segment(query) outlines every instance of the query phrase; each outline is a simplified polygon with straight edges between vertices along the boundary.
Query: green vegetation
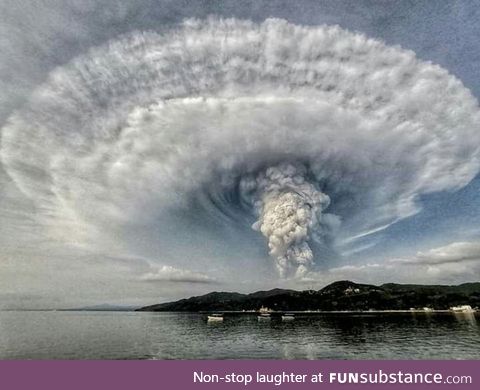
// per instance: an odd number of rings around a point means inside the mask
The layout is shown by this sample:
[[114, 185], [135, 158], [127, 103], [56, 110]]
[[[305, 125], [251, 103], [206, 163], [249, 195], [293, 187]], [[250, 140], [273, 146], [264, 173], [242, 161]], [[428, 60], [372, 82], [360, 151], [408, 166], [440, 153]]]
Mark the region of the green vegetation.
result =
[[379, 286], [360, 284], [349, 281], [337, 281], [317, 291], [310, 290], [300, 291], [276, 289], [267, 291], [261, 291], [250, 294], [244, 294], [228, 292], [214, 292], [201, 296], [188, 298], [173, 302], [158, 304], [141, 308], [139, 311], [186, 311], [190, 312], [205, 311], [237, 311], [257, 309], [262, 306], [281, 311], [294, 311], [317, 310], [327, 311], [338, 310], [404, 310], [427, 307], [439, 310], [459, 305], [470, 305], [474, 307], [480, 307], [480, 283], [467, 283], [456, 286], [429, 285], [405, 285], [389, 283]]

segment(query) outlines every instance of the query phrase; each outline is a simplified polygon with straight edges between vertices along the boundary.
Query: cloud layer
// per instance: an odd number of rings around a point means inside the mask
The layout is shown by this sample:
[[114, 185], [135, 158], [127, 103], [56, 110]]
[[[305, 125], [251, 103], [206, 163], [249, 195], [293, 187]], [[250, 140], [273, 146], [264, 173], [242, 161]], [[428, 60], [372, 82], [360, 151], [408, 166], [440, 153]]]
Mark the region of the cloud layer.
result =
[[215, 279], [204, 274], [182, 269], [175, 268], [171, 266], [164, 265], [162, 266], [157, 266], [149, 272], [141, 275], [140, 280], [145, 281], [156, 281], [173, 282], [196, 283], [214, 283], [217, 281]]
[[[206, 21], [190, 20], [164, 34], [136, 32], [92, 50], [50, 73], [47, 81], [33, 92], [26, 107], [12, 116], [2, 130], [1, 165], [22, 192], [36, 205], [38, 222], [52, 238], [96, 249], [107, 239], [114, 243], [120, 230], [131, 225], [154, 226], [167, 222], [166, 216], [178, 211], [218, 216], [221, 224], [243, 224], [258, 220], [257, 226], [266, 239], [281, 275], [290, 273], [302, 275], [315, 267], [311, 241], [334, 246], [333, 230], [337, 239], [347, 240], [379, 229], [419, 211], [419, 195], [464, 187], [479, 172], [480, 117], [476, 100], [460, 81], [438, 66], [416, 59], [415, 54], [335, 27], [304, 27], [273, 19], [257, 24], [246, 21], [210, 19]], [[271, 189], [273, 181], [264, 182], [271, 171], [287, 166], [300, 167], [303, 182]], [[186, 221], [169, 218], [172, 229], [181, 232]], [[256, 182], [249, 192], [242, 187], [249, 180]], [[167, 268], [158, 275], [175, 271]]]
[[459, 280], [463, 282], [477, 282], [480, 275], [480, 244], [475, 241], [470, 242], [454, 242], [447, 245], [418, 252], [414, 255], [409, 257], [386, 259], [380, 262], [372, 262], [363, 264], [334, 267], [323, 273], [311, 273], [302, 279], [302, 282], [307, 284], [318, 283], [324, 284], [339, 280], [349, 279], [359, 282], [378, 284], [378, 279], [383, 282], [430, 284], [456, 284]]

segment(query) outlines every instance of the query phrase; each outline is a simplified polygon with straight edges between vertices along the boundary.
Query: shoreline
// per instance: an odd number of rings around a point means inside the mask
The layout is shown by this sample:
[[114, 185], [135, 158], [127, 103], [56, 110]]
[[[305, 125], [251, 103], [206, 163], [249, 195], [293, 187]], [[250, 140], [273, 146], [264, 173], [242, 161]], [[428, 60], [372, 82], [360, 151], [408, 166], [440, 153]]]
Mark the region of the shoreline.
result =
[[[307, 315], [330, 314], [408, 314], [463, 314], [461, 315], [470, 314], [475, 314], [480, 313], [480, 310], [467, 311], [465, 312], [453, 311], [449, 309], [430, 310], [428, 311], [420, 309], [416, 310], [375, 310], [357, 311], [353, 310], [333, 311], [294, 311], [296, 310], [275, 311], [267, 312], [271, 315], [296, 314]], [[259, 311], [227, 311], [217, 310], [219, 311], [210, 310], [208, 311], [199, 311], [195, 313], [204, 314], [219, 313], [235, 315], [258, 315], [264, 313]], [[177, 313], [182, 313], [180, 312], [171, 311]]]

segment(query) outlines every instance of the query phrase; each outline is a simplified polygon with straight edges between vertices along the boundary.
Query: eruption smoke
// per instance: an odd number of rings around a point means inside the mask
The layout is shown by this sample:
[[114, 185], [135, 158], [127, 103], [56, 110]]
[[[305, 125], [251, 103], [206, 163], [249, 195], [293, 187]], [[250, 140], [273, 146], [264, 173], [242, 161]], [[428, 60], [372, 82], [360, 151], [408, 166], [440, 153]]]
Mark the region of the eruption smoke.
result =
[[260, 231], [267, 238], [270, 253], [276, 260], [276, 265], [281, 277], [287, 277], [293, 269], [297, 277], [304, 276], [313, 265], [313, 253], [308, 243], [313, 232], [318, 232], [321, 226], [322, 212], [330, 203], [329, 197], [316, 189], [306, 178], [306, 169], [302, 166], [296, 166], [289, 164], [283, 164], [277, 167], [270, 167], [255, 178], [243, 178], [241, 184], [243, 191], [255, 191], [254, 206], [259, 216], [259, 220], [253, 225], [254, 229]]
[[[185, 219], [172, 222], [172, 211], [181, 210], [188, 216], [220, 215], [219, 224], [242, 224], [256, 220], [253, 227], [264, 236], [281, 277], [303, 276], [315, 266], [314, 243], [330, 245], [377, 231], [420, 210], [419, 196], [433, 192], [458, 189], [468, 184], [479, 171], [480, 119], [477, 101], [460, 81], [438, 66], [418, 60], [413, 53], [332, 26], [302, 27], [272, 18], [260, 24], [232, 19], [187, 20], [180, 26], [162, 34], [137, 32], [100, 46], [52, 71], [47, 80], [33, 92], [27, 105], [12, 116], [2, 130], [1, 157], [3, 167], [17, 186], [37, 206], [37, 219], [49, 235], [61, 240], [97, 246], [99, 234], [116, 236], [118, 229], [133, 224], [150, 227], [169, 223], [181, 233]], [[166, 238], [158, 237], [167, 249], [170, 244]]]

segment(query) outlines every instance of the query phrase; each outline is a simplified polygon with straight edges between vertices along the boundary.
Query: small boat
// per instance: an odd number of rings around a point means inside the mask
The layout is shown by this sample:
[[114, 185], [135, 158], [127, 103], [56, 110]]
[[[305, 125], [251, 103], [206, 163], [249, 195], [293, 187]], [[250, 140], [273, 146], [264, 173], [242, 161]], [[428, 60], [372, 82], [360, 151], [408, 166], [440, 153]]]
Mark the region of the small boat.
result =
[[210, 322], [220, 322], [224, 320], [223, 314], [210, 314], [212, 315], [208, 315], [208, 317], [207, 321]]
[[258, 321], [267, 321], [271, 320], [271, 317], [270, 313], [262, 313], [257, 317], [258, 319]]
[[283, 315], [282, 316], [282, 321], [291, 321], [295, 319], [295, 315], [293, 314], [285, 314]]

